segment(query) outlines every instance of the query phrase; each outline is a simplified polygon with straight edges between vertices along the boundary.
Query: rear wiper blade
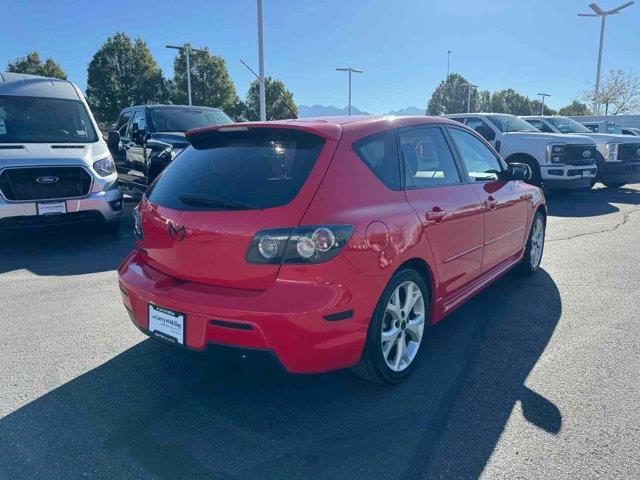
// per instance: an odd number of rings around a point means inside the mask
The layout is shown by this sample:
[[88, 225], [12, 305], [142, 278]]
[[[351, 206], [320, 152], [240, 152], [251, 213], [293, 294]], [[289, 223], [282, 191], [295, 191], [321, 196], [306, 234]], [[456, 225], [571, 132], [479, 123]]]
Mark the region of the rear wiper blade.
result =
[[212, 196], [191, 194], [178, 195], [178, 199], [183, 203], [187, 205], [200, 206], [213, 206], [234, 209], [257, 209], [257, 206], [247, 203], [234, 201]]

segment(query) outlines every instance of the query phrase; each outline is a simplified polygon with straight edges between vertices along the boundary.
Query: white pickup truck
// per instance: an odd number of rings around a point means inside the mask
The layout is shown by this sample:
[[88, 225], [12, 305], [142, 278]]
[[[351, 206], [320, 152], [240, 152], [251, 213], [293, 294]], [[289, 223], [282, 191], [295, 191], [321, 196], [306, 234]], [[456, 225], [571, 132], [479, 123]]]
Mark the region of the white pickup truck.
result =
[[626, 184], [640, 182], [640, 138], [626, 135], [599, 133], [594, 133], [585, 126], [569, 118], [560, 116], [528, 116], [522, 118], [535, 127], [544, 132], [569, 134], [590, 137], [596, 142], [597, 150], [596, 158], [598, 167], [597, 176], [593, 183], [597, 180], [610, 188], [618, 188]]
[[468, 113], [466, 114], [450, 114], [445, 116], [469, 126], [491, 143], [507, 163], [526, 163], [531, 167], [532, 175], [530, 182], [547, 190], [585, 189], [590, 187], [596, 175], [596, 144], [591, 138], [584, 136], [543, 133], [539, 130], [517, 116], [495, 113]]

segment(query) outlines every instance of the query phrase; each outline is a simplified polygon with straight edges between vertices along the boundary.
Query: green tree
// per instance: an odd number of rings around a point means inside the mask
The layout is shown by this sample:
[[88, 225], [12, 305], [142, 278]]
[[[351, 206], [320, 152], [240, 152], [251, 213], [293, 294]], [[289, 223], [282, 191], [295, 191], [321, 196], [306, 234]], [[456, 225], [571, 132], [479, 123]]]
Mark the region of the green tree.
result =
[[56, 78], [66, 80], [67, 76], [61, 66], [51, 58], [47, 58], [43, 64], [37, 51], [33, 51], [25, 56], [17, 59], [13, 62], [9, 62], [7, 69], [8, 72], [22, 73], [27, 74]]
[[475, 99], [475, 103], [472, 103], [472, 107], [473, 111], [482, 112], [489, 112], [491, 109], [491, 93], [486, 90], [477, 93]]
[[[542, 102], [538, 100], [531, 100], [531, 111], [532, 111], [531, 115], [537, 115], [541, 114], [542, 110]], [[544, 107], [544, 115], [558, 115], [558, 111], [552, 108], [545, 104]]]
[[[223, 58], [213, 55], [206, 48], [200, 51], [190, 53], [192, 100], [193, 105], [207, 106], [220, 108], [232, 116], [237, 117], [241, 114], [241, 104], [234, 85], [228, 72]], [[174, 61], [174, 76], [173, 83], [175, 87], [173, 94], [173, 101], [177, 104], [188, 104], [186, 65], [186, 55], [183, 48]]]
[[579, 102], [578, 100], [574, 99], [571, 104], [561, 108], [560, 107], [559, 114], [565, 116], [590, 115], [592, 114], [590, 109], [588, 108], [586, 104]]
[[[467, 104], [468, 86], [466, 86], [469, 82], [466, 78], [456, 73], [451, 73], [446, 80], [442, 80], [433, 93], [427, 105], [427, 115], [437, 115], [457, 113], [463, 113], [467, 111]], [[476, 105], [478, 93], [476, 89], [472, 89], [471, 96], [471, 106]]]
[[[275, 120], [293, 118], [298, 115], [298, 111], [294, 101], [292, 92], [288, 91], [283, 82], [270, 76], [265, 78], [266, 102], [266, 114], [267, 120]], [[245, 118], [251, 121], [260, 119], [259, 98], [259, 80], [255, 79], [251, 84], [245, 100]], [[287, 104], [292, 108], [294, 113], [285, 105]]]
[[113, 36], [109, 37], [93, 57], [88, 66], [87, 98], [94, 112], [100, 121], [114, 121], [120, 110], [131, 105], [151, 103], [167, 103], [169, 92], [169, 87], [150, 51], [146, 43], [139, 38], [134, 41], [124, 33], [117, 33]]

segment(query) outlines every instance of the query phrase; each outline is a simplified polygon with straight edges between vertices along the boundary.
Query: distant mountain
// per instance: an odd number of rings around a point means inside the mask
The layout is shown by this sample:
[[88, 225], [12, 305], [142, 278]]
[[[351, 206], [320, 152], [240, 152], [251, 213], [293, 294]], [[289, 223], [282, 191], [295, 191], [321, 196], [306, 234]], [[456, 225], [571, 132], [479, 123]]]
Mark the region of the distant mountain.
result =
[[396, 111], [390, 111], [384, 115], [403, 116], [425, 116], [426, 108], [419, 108], [414, 106], [410, 106]]
[[[333, 106], [314, 105], [310, 106], [304, 105], [298, 105], [298, 111], [301, 118], [329, 116], [339, 116], [348, 115], [348, 106], [341, 108]], [[410, 106], [405, 108], [383, 114], [383, 115], [406, 116], [418, 115], [421, 116], [425, 115], [425, 110], [414, 106]], [[352, 115], [370, 115], [369, 113], [361, 110], [354, 106], [352, 106]]]
[[[298, 111], [301, 118], [309, 117], [328, 116], [337, 116], [348, 115], [348, 106], [341, 108], [333, 106], [314, 105], [310, 106], [302, 105], [298, 105]], [[351, 114], [354, 115], [369, 115], [369, 113], [360, 110], [352, 105]]]

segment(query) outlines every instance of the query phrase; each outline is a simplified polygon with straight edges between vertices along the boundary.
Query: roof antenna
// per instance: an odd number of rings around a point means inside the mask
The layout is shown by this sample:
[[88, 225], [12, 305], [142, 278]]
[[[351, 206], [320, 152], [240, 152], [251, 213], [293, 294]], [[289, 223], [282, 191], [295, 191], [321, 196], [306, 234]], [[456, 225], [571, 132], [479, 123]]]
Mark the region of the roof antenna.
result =
[[[273, 90], [272, 86], [266, 84], [256, 73], [253, 69], [252, 69], [241, 59], [241, 63], [261, 82], [268, 88], [273, 92]], [[295, 112], [291, 106], [284, 100], [283, 95], [278, 92], [275, 92], [278, 97], [279, 97], [280, 101], [282, 101], [289, 110], [294, 117], [296, 119], [300, 118], [299, 117]]]

